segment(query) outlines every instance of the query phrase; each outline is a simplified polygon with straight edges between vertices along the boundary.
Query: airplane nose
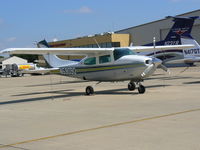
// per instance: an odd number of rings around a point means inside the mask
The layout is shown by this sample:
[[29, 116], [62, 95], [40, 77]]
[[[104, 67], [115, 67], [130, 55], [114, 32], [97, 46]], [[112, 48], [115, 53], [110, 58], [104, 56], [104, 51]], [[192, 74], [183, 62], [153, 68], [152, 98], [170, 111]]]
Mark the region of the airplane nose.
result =
[[163, 62], [159, 59], [154, 57], [150, 57], [152, 58], [149, 58], [145, 60], [145, 64], [148, 65], [154, 64], [156, 67], [162, 63]]
[[158, 67], [169, 73], [170, 73], [169, 69], [165, 66], [162, 64], [162, 60], [159, 59], [155, 57], [151, 57], [151, 59], [147, 59], [145, 62], [145, 64], [146, 64], [150, 67], [151, 65], [153, 69], [153, 67], [158, 68]]
[[154, 57], [150, 57], [152, 58], [149, 58], [145, 60], [145, 64], [148, 66], [141, 75], [143, 77], [145, 77], [149, 76], [155, 71], [158, 66], [162, 64], [162, 61], [161, 60]]

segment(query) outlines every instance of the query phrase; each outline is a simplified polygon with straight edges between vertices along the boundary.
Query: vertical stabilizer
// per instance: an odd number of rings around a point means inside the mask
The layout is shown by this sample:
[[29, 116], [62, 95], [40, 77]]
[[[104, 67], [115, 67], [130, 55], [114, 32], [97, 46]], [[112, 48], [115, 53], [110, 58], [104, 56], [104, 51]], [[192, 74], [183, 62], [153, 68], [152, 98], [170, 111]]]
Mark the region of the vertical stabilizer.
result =
[[200, 17], [196, 16], [193, 16], [195, 17], [172, 17], [174, 22], [175, 22], [171, 29], [170, 30], [164, 41], [165, 41], [166, 45], [165, 43], [166, 46], [168, 42], [170, 45], [170, 41], [175, 41], [175, 44], [182, 44], [177, 42], [179, 39], [180, 41], [180, 37], [183, 36], [187, 37], [191, 37], [191, 31], [194, 24], [194, 21]]
[[[188, 17], [173, 17], [169, 16], [166, 18], [173, 18], [174, 23], [167, 35], [165, 39], [162, 41], [160, 41], [156, 42], [156, 45], [175, 45], [182, 44], [181, 41], [181, 37], [183, 37], [183, 36], [188, 38], [192, 38], [191, 35], [191, 31], [195, 20], [200, 18], [198, 17], [200, 16]], [[149, 43], [151, 44], [147, 44], [144, 46], [153, 46], [153, 43]]]
[[195, 45], [195, 47], [191, 49], [185, 49], [183, 50], [184, 54], [184, 57], [189, 57], [193, 56], [200, 57], [200, 46], [197, 41], [191, 38], [181, 38], [182, 45], [183, 44], [191, 44]]
[[[57, 56], [55, 55], [47, 54], [49, 55], [43, 55], [43, 56], [49, 65], [54, 68], [57, 68], [69, 65], [76, 64], [78, 63], [75, 61], [73, 61], [61, 59]], [[37, 46], [39, 48], [50, 48], [50, 47], [46, 40], [43, 40], [39, 42], [38, 41]]]

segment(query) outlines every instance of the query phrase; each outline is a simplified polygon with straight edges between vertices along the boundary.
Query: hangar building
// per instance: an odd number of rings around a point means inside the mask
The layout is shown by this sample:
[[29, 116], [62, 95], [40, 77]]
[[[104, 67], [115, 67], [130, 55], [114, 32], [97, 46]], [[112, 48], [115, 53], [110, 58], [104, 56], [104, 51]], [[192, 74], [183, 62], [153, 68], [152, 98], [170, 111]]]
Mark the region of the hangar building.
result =
[[[64, 40], [53, 42], [49, 42], [50, 47], [98, 47], [98, 45], [101, 47], [125, 47], [130, 45], [130, 43], [137, 46], [138, 45], [142, 45], [150, 43], [152, 43], [153, 39], [153, 37], [156, 37], [156, 41], [159, 41], [164, 39], [169, 31], [173, 24], [172, 18], [166, 18], [159, 20], [132, 27], [120, 30], [113, 33], [107, 32], [107, 33], [91, 35], [82, 37], [80, 37], [73, 39]], [[200, 43], [200, 20], [196, 19], [192, 32], [192, 36]], [[176, 16], [200, 16], [200, 9], [198, 10], [197, 10], [178, 15]], [[60, 56], [61, 58], [66, 59], [79, 59], [83, 57], [78, 56]], [[44, 66], [44, 60], [40, 55], [39, 60], [39, 62], [43, 62], [43, 63], [38, 63], [42, 66]]]
[[[159, 41], [164, 39], [169, 31], [173, 24], [172, 18], [165, 18], [160, 20], [159, 20], [140, 25], [116, 31], [113, 33], [109, 33], [91, 35], [77, 38], [73, 39], [58, 41], [48, 43], [53, 47], [98, 47], [97, 43], [99, 43], [100, 47], [125, 47], [130, 45], [130, 43], [133, 43], [133, 45], [142, 45], [150, 43], [152, 43], [153, 39], [153, 37], [156, 37], [156, 41]], [[194, 24], [194, 26], [192, 31], [192, 35], [200, 44], [200, 20], [197, 19]], [[197, 10], [178, 15], [176, 16], [200, 16], [200, 9]]]
[[[164, 39], [172, 26], [173, 25], [172, 18], [167, 18], [169, 19], [163, 19], [155, 21], [140, 25], [117, 31], [114, 33], [121, 34], [130, 34], [130, 39], [132, 44], [133, 42], [133, 45], [142, 45], [150, 43], [154, 42], [153, 41], [153, 37], [156, 37], [156, 41], [164, 40]], [[193, 38], [197, 40], [198, 43], [200, 43], [200, 20], [197, 19], [194, 24], [193, 28], [192, 33]], [[194, 11], [178, 15], [179, 16], [200, 16], [200, 9]]]

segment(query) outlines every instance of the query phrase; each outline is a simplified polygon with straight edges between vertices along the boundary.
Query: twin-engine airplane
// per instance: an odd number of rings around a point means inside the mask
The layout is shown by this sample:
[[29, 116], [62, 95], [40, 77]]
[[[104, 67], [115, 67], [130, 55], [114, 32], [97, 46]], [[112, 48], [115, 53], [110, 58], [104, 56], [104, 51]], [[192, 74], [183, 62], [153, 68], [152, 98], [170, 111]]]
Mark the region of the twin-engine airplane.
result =
[[[166, 18], [173, 18], [174, 23], [170, 30], [169, 31], [165, 39], [161, 41], [156, 42], [155, 45], [159, 46], [164, 45], [174, 45], [189, 44], [193, 44], [194, 46], [193, 48], [185, 49], [182, 50], [178, 49], [159, 50], [153, 51], [155, 50], [146, 52], [138, 51], [140, 55], [153, 56], [157, 58], [162, 60], [164, 65], [171, 64], [171, 65], [178, 64], [188, 64], [190, 65], [196, 62], [200, 62], [200, 47], [198, 43], [192, 38], [191, 33], [195, 20], [200, 19], [200, 17], [199, 16], [185, 17], [181, 17], [179, 16], [173, 17], [170, 16]], [[154, 44], [155, 43], [150, 43], [143, 46], [153, 46]]]
[[[183, 45], [161, 46], [137, 46], [131, 47], [132, 51], [128, 48], [124, 47], [118, 48], [10, 48], [2, 50], [0, 53], [21, 54], [37, 54], [46, 55], [45, 57], [49, 64], [53, 67], [59, 69], [61, 74], [66, 76], [83, 79], [84, 80], [103, 82], [110, 82], [130, 80], [128, 87], [129, 90], [134, 90], [137, 88], [139, 93], [145, 93], [145, 87], [141, 83], [144, 79], [150, 76], [154, 73], [158, 66], [162, 66], [162, 61], [156, 58], [147, 56], [140, 56], [133, 52], [135, 50], [140, 50], [144, 51], [151, 50], [160, 50], [173, 49], [173, 48], [177, 49], [181, 49], [193, 47], [193, 45]], [[57, 57], [56, 55], [85, 55], [86, 57], [79, 62], [68, 60], [64, 60]], [[86, 95], [90, 95], [94, 93], [94, 90], [92, 86], [87, 86], [85, 92], [86, 90]]]

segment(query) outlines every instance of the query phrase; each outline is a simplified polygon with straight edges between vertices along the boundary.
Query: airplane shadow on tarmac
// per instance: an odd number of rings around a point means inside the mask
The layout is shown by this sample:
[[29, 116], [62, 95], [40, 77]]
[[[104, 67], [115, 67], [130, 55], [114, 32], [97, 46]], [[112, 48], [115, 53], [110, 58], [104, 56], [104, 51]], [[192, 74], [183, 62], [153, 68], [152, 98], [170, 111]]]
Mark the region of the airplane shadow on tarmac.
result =
[[200, 84], [200, 81], [194, 81], [192, 82], [185, 82], [182, 84]]
[[[56, 100], [58, 98], [70, 98], [83, 96], [86, 94], [83, 92], [76, 92], [72, 89], [68, 90], [60, 90], [56, 91], [40, 92], [29, 93], [16, 95], [11, 95], [16, 97], [19, 96], [24, 96], [37, 95], [47, 93], [51, 94], [55, 93], [60, 95], [52, 95], [39, 97], [31, 98], [20, 99], [7, 101], [0, 102], [0, 105], [15, 104], [29, 102], [39, 101], [52, 100]], [[128, 91], [128, 89], [126, 88], [122, 88], [120, 89], [114, 89], [110, 90], [96, 91], [95, 92], [94, 96], [99, 95], [128, 95], [126, 94], [133, 95], [137, 95], [139, 94], [137, 90], [133, 91]], [[172, 85], [153, 85], [151, 86], [146, 86], [147, 90], [149, 88], [154, 88], [170, 86]]]
[[162, 77], [150, 78], [152, 77], [145, 79], [148, 80], [159, 80], [157, 79], [162, 80], [171, 80], [184, 79], [191, 79], [189, 78], [195, 79], [192, 77], [188, 77], [174, 76], [170, 76], [168, 77]]
[[64, 81], [53, 83], [44, 84], [32, 85], [24, 86], [27, 87], [31, 87], [44, 86], [58, 85], [65, 84], [78, 83], [91, 82], [89, 81], [81, 80], [77, 80], [75, 81]]

